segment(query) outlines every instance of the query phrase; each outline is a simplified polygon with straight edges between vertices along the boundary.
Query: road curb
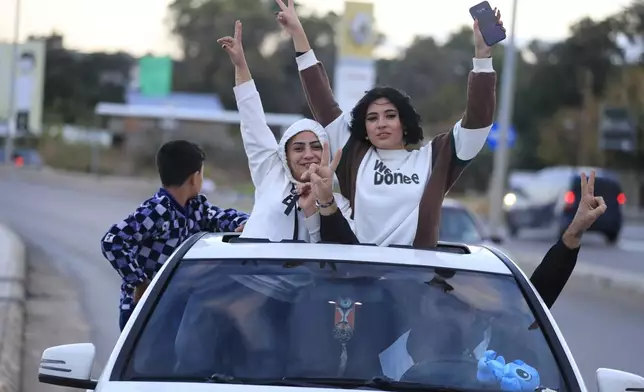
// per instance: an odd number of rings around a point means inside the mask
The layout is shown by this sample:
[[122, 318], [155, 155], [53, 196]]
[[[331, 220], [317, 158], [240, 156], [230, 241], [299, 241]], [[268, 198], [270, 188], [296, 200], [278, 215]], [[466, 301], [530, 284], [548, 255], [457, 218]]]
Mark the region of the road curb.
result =
[[[639, 274], [616, 271], [609, 268], [597, 266], [592, 266], [584, 263], [582, 258], [579, 258], [569, 282], [573, 284], [579, 284], [585, 286], [592, 286], [597, 289], [613, 291], [617, 293], [644, 297], [644, 276]], [[543, 256], [532, 255], [519, 257], [515, 260], [516, 264], [529, 276], [539, 264]]]
[[26, 293], [25, 289], [26, 273], [26, 249], [19, 236], [8, 228], [0, 224], [0, 392], [19, 392], [21, 387], [21, 376], [23, 337], [23, 331], [25, 319], [25, 303]]

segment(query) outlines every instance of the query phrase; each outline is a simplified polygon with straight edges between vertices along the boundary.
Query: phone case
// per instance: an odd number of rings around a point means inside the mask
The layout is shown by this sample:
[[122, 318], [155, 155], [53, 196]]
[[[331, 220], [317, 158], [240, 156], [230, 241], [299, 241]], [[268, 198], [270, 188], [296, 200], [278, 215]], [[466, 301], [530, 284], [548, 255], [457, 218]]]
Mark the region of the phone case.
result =
[[492, 9], [488, 1], [483, 1], [471, 7], [470, 6], [469, 12], [473, 19], [475, 19], [474, 11], [472, 11], [476, 8], [483, 7], [489, 8], [487, 9]]
[[[485, 31], [481, 31], [482, 36], [487, 46], [491, 47], [492, 46], [506, 39], [506, 34], [504, 30], [499, 27]], [[488, 8], [489, 10], [493, 10], [488, 1], [484, 1], [473, 6], [469, 10], [470, 14], [473, 19], [477, 19], [475, 15], [474, 10], [482, 7]]]

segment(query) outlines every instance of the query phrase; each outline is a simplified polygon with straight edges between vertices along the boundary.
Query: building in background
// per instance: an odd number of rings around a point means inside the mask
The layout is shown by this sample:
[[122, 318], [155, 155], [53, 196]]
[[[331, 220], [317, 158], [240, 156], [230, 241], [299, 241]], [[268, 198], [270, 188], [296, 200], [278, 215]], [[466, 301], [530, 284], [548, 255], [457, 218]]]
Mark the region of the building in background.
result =
[[17, 56], [14, 57], [14, 45], [10, 43], [0, 43], [0, 134], [6, 134], [10, 115], [14, 116], [18, 136], [31, 134], [38, 135], [42, 133], [42, 124], [44, 89], [44, 75], [46, 59], [46, 43], [41, 40], [34, 40], [17, 45]]
[[374, 5], [369, 2], [346, 1], [343, 15], [336, 30], [338, 34], [336, 38], [338, 51], [334, 80], [334, 93], [340, 107], [345, 112], [350, 111], [366, 92], [375, 86], [376, 80], [376, 67], [373, 53], [375, 48], [377, 39], [374, 20]]
[[[146, 56], [141, 58], [131, 72], [128, 90], [124, 104], [102, 102], [97, 104], [95, 111], [102, 119], [103, 127], [117, 133], [132, 135], [137, 133], [153, 132], [157, 134], [159, 140], [166, 140], [177, 136], [190, 137], [197, 141], [205, 138], [209, 140], [218, 139], [220, 144], [227, 145], [226, 130], [233, 126], [238, 132], [240, 120], [238, 112], [225, 110], [217, 94], [177, 92], [172, 90], [172, 58], [165, 56], [160, 57]], [[276, 127], [276, 134], [301, 118], [301, 115], [266, 113], [268, 125]], [[149, 135], [144, 137], [148, 142], [152, 140]], [[137, 137], [127, 136], [132, 140]], [[234, 143], [227, 146], [231, 148]]]
[[[217, 94], [177, 92], [172, 90], [172, 58], [145, 56], [139, 60], [136, 66], [131, 70], [129, 84], [124, 103], [99, 102], [94, 111], [100, 119], [100, 126], [112, 133], [115, 146], [123, 153], [134, 158], [123, 162], [117, 170], [123, 174], [133, 174], [143, 162], [153, 162], [156, 151], [163, 142], [178, 138], [190, 140], [200, 144], [207, 152], [212, 163], [224, 170], [239, 167], [247, 167], [246, 156], [241, 142], [240, 125], [240, 116], [238, 112], [225, 110]], [[278, 114], [266, 113], [266, 120], [276, 136], [303, 116], [293, 114]]]

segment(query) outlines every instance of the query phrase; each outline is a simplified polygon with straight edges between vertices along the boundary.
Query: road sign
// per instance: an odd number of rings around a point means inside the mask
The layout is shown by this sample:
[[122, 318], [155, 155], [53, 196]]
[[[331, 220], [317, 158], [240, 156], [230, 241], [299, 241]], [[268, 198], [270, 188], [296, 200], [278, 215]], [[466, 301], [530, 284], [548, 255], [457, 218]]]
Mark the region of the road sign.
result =
[[11, 121], [14, 126], [9, 127], [10, 132], [29, 133], [40, 134], [42, 131], [42, 123], [44, 80], [46, 64], [46, 46], [44, 41], [36, 40], [17, 45], [15, 53], [13, 43], [0, 43], [0, 121]]
[[[500, 135], [500, 131], [499, 127], [497, 123], [493, 123], [493, 124], [487, 139], [487, 144], [489, 148], [493, 151], [495, 150], [498, 143], [498, 140]], [[513, 126], [510, 126], [508, 132], [508, 147], [513, 147], [516, 141], [516, 132]]]
[[599, 140], [599, 147], [603, 150], [611, 150], [615, 151], [628, 152], [632, 153], [636, 150], [637, 142], [637, 125], [628, 109], [624, 107], [604, 107], [600, 109]]
[[172, 67], [173, 65], [171, 57], [167, 56], [161, 57], [149, 56], [145, 56], [139, 60], [138, 68], [139, 87], [142, 94], [148, 96], [165, 96], [171, 93], [172, 87]]

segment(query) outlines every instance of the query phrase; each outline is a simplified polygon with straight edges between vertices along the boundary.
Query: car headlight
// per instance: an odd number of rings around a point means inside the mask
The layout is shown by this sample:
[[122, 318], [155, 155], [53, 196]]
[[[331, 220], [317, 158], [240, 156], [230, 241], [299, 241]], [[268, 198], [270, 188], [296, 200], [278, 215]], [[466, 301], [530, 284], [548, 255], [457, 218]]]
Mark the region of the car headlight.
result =
[[503, 201], [504, 205], [508, 207], [512, 206], [516, 203], [517, 199], [516, 195], [513, 193], [508, 193], [504, 196]]

